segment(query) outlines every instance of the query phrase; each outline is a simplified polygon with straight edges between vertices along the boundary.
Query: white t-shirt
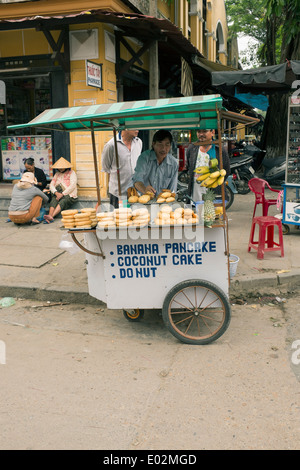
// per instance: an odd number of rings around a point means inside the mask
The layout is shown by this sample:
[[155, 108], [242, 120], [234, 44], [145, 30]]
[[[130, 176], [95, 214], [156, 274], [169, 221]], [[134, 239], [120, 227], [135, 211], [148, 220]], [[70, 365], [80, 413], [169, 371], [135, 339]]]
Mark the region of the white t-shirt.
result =
[[[142, 142], [140, 138], [134, 137], [131, 143], [131, 150], [129, 150], [123, 141], [122, 137], [118, 132], [117, 139], [117, 147], [119, 159], [119, 172], [122, 197], [127, 197], [127, 188], [133, 186], [132, 178], [138, 158], [142, 151]], [[109, 183], [109, 193], [117, 197], [119, 196], [118, 185], [118, 171], [116, 162], [115, 151], [114, 138], [112, 138], [104, 146], [102, 154], [102, 171], [106, 172], [110, 174]]]
[[[200, 174], [194, 173], [194, 181], [192, 198], [194, 202], [202, 201], [202, 195], [206, 193], [206, 188], [203, 187], [199, 184], [202, 182], [198, 182], [197, 179], [199, 175]], [[200, 166], [209, 166], [210, 158], [209, 154], [206, 152], [202, 152], [199, 146], [199, 149], [196, 164], [196, 168]]]

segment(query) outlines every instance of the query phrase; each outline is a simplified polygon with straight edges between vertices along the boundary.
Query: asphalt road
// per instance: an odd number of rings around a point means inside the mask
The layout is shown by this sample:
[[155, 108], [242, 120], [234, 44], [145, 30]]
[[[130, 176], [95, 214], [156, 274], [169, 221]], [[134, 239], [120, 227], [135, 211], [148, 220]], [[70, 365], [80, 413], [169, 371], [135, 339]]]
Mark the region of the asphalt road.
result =
[[128, 322], [119, 311], [112, 311], [91, 305], [54, 305], [44, 302], [18, 299], [15, 305], [0, 309], [0, 449], [47, 449], [141, 450], [264, 449], [300, 449], [300, 328], [298, 318], [300, 298], [295, 296], [287, 299], [271, 297], [252, 299], [232, 306], [232, 321], [226, 333], [217, 341], [207, 346], [190, 346], [177, 341], [167, 330], [158, 312], [146, 312], [143, 320], [138, 323]]

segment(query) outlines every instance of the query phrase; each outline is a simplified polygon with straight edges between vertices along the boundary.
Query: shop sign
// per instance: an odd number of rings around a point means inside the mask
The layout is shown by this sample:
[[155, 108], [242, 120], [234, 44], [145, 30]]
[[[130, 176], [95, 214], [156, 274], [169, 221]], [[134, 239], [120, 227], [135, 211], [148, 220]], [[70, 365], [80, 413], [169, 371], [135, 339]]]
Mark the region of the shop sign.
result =
[[94, 62], [87, 60], [86, 61], [86, 82], [87, 86], [91, 86], [99, 88], [99, 89], [103, 89], [102, 86], [102, 64], [98, 64]]

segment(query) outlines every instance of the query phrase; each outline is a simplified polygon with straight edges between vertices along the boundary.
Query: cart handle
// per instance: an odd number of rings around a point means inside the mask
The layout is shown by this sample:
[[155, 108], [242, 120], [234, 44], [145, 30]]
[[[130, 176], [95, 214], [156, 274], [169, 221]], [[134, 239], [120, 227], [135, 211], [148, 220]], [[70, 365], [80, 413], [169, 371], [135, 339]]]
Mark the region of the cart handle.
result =
[[[72, 239], [78, 247], [87, 253], [96, 256], [101, 256], [104, 260], [105, 258], [105, 256], [102, 250], [101, 246], [94, 230], [92, 233], [94, 233], [96, 237], [96, 239], [100, 250], [100, 254], [99, 252], [93, 252], [89, 250], [80, 243], [77, 239], [74, 232], [70, 231], [69, 232], [71, 235]], [[91, 231], [89, 229], [89, 234]]]

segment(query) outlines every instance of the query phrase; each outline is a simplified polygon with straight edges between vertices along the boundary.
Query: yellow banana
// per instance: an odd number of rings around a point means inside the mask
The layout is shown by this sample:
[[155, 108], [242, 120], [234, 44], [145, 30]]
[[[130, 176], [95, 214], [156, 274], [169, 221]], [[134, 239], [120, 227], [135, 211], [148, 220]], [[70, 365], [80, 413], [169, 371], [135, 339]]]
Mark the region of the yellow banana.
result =
[[216, 188], [219, 184], [218, 185], [218, 180], [214, 180], [216, 181], [210, 185], [209, 188]]
[[219, 171], [212, 172], [210, 175], [210, 177], [215, 179], [216, 178], [220, 176], [220, 171], [218, 170]]
[[216, 181], [216, 178], [212, 178], [211, 176], [209, 177], [205, 180], [203, 181], [201, 185], [207, 187], [212, 184]]
[[223, 184], [224, 180], [224, 176], [219, 176], [217, 182], [218, 180], [218, 185], [219, 185]]
[[222, 176], [226, 176], [226, 170], [225, 169], [221, 169], [220, 171], [220, 175]]
[[199, 166], [201, 167], [197, 167], [195, 170], [196, 173], [199, 174], [203, 174], [209, 172], [209, 167], [207, 166]]
[[202, 181], [201, 186], [206, 186], [208, 182], [210, 179], [209, 175], [205, 180]]
[[208, 173], [202, 174], [197, 178], [197, 181], [202, 181], [209, 177], [210, 175], [209, 171]]

